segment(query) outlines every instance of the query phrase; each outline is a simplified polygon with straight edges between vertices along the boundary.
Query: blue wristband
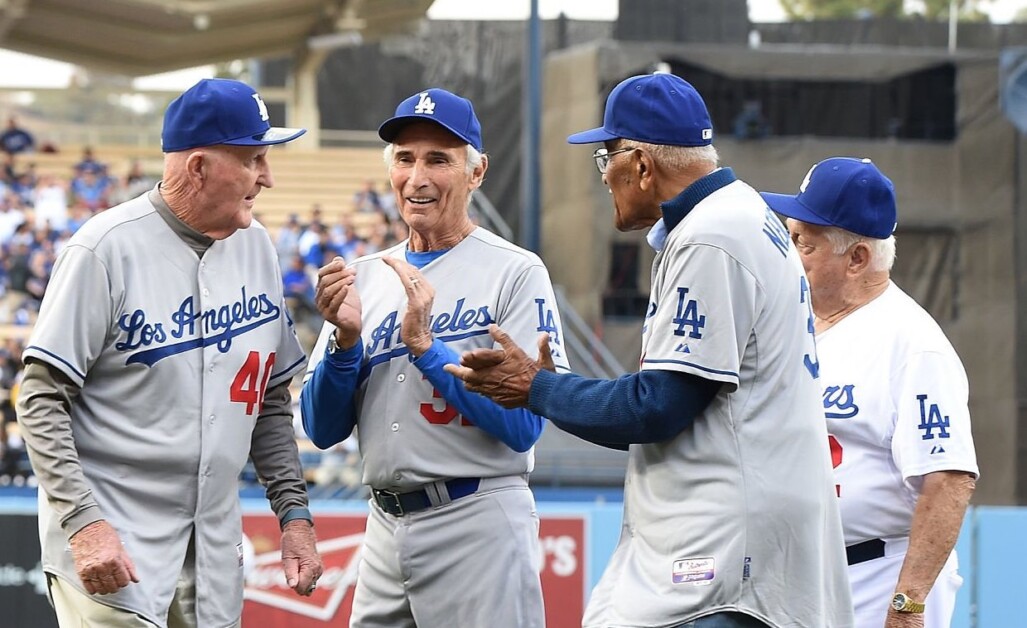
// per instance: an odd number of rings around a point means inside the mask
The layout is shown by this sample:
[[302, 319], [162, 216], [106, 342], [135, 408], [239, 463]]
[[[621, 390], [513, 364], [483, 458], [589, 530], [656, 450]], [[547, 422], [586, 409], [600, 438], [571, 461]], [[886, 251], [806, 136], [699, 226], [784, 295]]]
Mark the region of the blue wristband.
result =
[[280, 520], [280, 528], [284, 529], [285, 525], [293, 520], [302, 519], [308, 521], [312, 526], [313, 524], [312, 516], [308, 508], [301, 507], [299, 508], [292, 508], [283, 515]]

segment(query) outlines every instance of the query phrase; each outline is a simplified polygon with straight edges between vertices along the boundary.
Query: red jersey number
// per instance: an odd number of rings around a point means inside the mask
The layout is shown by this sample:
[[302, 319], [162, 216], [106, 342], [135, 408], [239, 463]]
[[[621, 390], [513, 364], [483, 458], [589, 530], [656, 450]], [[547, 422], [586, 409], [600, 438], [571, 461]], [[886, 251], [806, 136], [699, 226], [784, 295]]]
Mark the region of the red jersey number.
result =
[[[843, 449], [836, 437], [829, 434], [828, 438], [833, 469], [836, 469], [842, 463]], [[836, 483], [836, 495], [840, 498], [840, 485]]]
[[275, 351], [269, 354], [263, 364], [263, 372], [259, 351], [250, 351], [243, 365], [237, 373], [230, 387], [230, 401], [246, 404], [245, 414], [250, 415], [259, 414], [262, 408], [267, 386], [275, 360]]

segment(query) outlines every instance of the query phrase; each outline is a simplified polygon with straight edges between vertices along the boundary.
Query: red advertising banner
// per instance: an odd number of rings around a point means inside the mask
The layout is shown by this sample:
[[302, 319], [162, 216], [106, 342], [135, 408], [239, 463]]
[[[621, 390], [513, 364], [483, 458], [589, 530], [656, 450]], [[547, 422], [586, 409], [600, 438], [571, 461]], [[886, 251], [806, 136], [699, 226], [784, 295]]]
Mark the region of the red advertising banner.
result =
[[[324, 563], [324, 572], [313, 595], [309, 598], [298, 596], [285, 585], [280, 559], [280, 538], [277, 519], [270, 515], [245, 515], [243, 523], [244, 531], [252, 546], [253, 555], [245, 557], [251, 566], [247, 567], [244, 597], [243, 626], [259, 626], [263, 628], [322, 628], [329, 625], [335, 628], [348, 626], [365, 522], [365, 515], [319, 514], [317, 520], [318, 548]], [[586, 561], [585, 521], [583, 516], [543, 516], [541, 518], [540, 534], [543, 562], [541, 577], [546, 605], [547, 628], [575, 628], [581, 625], [585, 595]]]

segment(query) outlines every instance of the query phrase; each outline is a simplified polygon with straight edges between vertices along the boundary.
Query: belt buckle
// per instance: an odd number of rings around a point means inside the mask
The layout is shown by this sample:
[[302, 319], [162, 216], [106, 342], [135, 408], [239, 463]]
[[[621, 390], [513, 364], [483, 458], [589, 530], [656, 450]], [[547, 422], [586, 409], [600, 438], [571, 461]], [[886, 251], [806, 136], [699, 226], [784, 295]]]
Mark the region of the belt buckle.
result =
[[[395, 516], [403, 516], [405, 513], [401, 502], [399, 493], [387, 490], [377, 490], [376, 493], [379, 499], [379, 504], [388, 514], [392, 514]], [[395, 505], [395, 513], [386, 506], [386, 498], [390, 499]]]

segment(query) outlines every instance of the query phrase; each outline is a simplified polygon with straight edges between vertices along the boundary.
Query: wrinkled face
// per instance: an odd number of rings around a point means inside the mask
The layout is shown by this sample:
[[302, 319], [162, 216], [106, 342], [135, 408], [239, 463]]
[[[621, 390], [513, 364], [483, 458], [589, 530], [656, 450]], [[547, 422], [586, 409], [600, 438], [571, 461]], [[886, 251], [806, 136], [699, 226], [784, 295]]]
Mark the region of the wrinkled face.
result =
[[[612, 154], [609, 158], [603, 180], [608, 187], [613, 198], [615, 227], [622, 232], [644, 229], [653, 225], [660, 215], [658, 207], [653, 219], [652, 200], [643, 194], [639, 186], [639, 178], [636, 166], [637, 160], [636, 149]], [[627, 147], [620, 139], [604, 143], [607, 150], [613, 153]]]
[[226, 238], [239, 229], [246, 229], [251, 224], [255, 199], [263, 188], [272, 188], [274, 183], [267, 157], [269, 146], [240, 146], [221, 145], [203, 148], [206, 171], [203, 190], [205, 210], [201, 232], [216, 239]]
[[813, 304], [833, 302], [845, 284], [849, 257], [849, 251], [839, 254], [835, 253], [832, 244], [824, 233], [825, 228], [789, 218], [786, 222], [792, 239], [809, 280]]
[[469, 172], [467, 168], [467, 143], [433, 122], [416, 122], [405, 126], [393, 143], [393, 153], [389, 171], [390, 180], [402, 218], [411, 229], [421, 234], [442, 234], [458, 228], [466, 220], [469, 194], [481, 184], [486, 165], [480, 165]]

